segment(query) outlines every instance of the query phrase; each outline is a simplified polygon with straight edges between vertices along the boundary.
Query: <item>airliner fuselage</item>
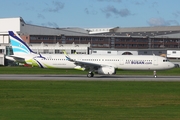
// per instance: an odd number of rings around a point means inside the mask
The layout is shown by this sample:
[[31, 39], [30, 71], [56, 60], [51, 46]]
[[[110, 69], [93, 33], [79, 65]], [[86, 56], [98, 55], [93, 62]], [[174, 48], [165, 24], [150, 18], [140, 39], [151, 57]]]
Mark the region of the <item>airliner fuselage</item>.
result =
[[[72, 60], [79, 61], [86, 63], [98, 64], [102, 66], [109, 66], [113, 67], [117, 69], [134, 70], [160, 70], [169, 69], [175, 66], [174, 65], [174, 64], [168, 61], [166, 58], [158, 56], [146, 55], [107, 55], [70, 55]], [[45, 68], [75, 68], [79, 65], [77, 65], [73, 62], [69, 61], [63, 55], [55, 54], [57, 55], [47, 54], [49, 55], [46, 54], [42, 55], [44, 58], [29, 56], [28, 55], [25, 59], [26, 63], [32, 64], [32, 66], [37, 66]]]
[[[10, 41], [14, 55], [11, 55], [6, 57], [7, 59], [17, 61], [17, 62], [29, 64], [33, 66], [38, 66], [42, 68], [73, 68], [81, 70], [89, 70], [89, 72], [86, 77], [93, 77], [95, 73], [107, 75], [111, 75], [116, 73], [116, 69], [135, 70], [152, 70], [156, 71], [157, 70], [161, 70], [170, 69], [174, 67], [174, 64], [170, 62], [165, 58], [159, 56], [151, 55], [147, 56], [131, 55], [83, 55], [79, 55], [77, 54], [68, 56], [64, 50], [64, 55], [60, 54], [47, 54], [41, 55], [43, 54], [33, 52], [26, 43], [22, 40], [18, 34], [13, 32], [14, 31], [9, 31]], [[153, 75], [156, 77], [156, 74]]]

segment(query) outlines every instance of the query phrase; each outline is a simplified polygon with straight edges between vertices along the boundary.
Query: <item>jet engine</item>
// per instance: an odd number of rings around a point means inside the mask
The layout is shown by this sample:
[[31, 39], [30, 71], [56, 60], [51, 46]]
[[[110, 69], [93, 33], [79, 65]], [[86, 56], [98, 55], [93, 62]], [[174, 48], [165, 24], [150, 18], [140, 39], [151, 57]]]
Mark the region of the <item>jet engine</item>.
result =
[[108, 75], [116, 74], [116, 71], [114, 67], [106, 66], [107, 67], [102, 67], [98, 68], [97, 73], [96, 71], [97, 74]]

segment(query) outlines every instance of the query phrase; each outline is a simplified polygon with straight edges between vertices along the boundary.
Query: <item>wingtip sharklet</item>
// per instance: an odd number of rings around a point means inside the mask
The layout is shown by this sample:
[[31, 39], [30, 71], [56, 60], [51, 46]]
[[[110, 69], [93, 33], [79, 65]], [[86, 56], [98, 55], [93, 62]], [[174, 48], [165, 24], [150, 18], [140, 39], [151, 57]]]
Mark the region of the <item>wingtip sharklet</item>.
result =
[[65, 56], [68, 61], [70, 61], [74, 62], [74, 60], [69, 57], [65, 50], [63, 50]]

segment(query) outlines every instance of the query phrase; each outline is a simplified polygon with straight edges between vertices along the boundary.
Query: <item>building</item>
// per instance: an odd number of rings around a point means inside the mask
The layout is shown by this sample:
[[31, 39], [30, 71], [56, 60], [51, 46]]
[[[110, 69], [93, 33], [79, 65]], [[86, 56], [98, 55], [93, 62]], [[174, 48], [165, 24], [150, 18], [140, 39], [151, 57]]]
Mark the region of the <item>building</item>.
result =
[[141, 55], [146, 54], [146, 55], [150, 54], [154, 54], [158, 55], [167, 54], [167, 49], [174, 50], [179, 50], [180, 46], [180, 26], [171, 26], [149, 27], [141, 27], [123, 28], [119, 27], [107, 28], [86, 28], [88, 29], [80, 28], [51, 28], [47, 27], [28, 24], [20, 17], [14, 18], [1, 18], [0, 21], [0, 61], [3, 60], [3, 56], [6, 54], [10, 54], [9, 45], [9, 39], [8, 32], [9, 30], [16, 31], [22, 38], [30, 47], [32, 49], [37, 52], [43, 53], [62, 54], [62, 50], [66, 50], [70, 54], [75, 54], [73, 53], [82, 54], [114, 54], [120, 55], [129, 54], [136, 54]]
[[51, 43], [68, 44], [91, 44], [92, 49], [93, 48], [101, 48], [122, 49], [163, 49], [161, 48], [170, 49], [176, 49], [180, 48], [180, 26], [170, 26], [152, 27], [148, 27], [122, 28], [118, 27], [112, 28], [91, 28], [87, 29], [79, 28], [50, 28], [41, 26], [26, 24], [22, 18], [18, 17], [19, 18], [4, 18], [0, 19], [0, 34], [1, 43], [9, 43], [7, 33], [8, 29], [9, 30], [17, 31], [27, 44], [28, 43], [48, 43], [53, 44]]

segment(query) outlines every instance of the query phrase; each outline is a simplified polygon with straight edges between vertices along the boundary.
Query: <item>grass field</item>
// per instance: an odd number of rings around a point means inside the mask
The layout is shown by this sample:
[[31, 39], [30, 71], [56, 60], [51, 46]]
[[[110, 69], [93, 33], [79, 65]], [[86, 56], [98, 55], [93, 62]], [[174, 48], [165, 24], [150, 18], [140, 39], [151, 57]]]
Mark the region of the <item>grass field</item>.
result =
[[[82, 120], [86, 119], [93, 120], [135, 120], [161, 120], [159, 119], [168, 120], [180, 120], [180, 82], [115, 82], [81, 81], [34, 81], [10, 81], [0, 80], [0, 120], [47, 120], [51, 119], [64, 120]], [[0, 67], [0, 74], [87, 74], [87, 71], [81, 71], [69, 69], [44, 69], [38, 68], [16, 67]], [[152, 71], [132, 71], [118, 70], [116, 74], [123, 75], [152, 75]], [[180, 68], [174, 68], [174, 69], [162, 71], [157, 71], [158, 75], [180, 75]]]
[[[83, 74], [85, 75], [89, 72], [87, 71], [82, 71], [71, 69], [44, 69], [36, 67], [30, 68], [32, 67], [0, 67], [0, 74]], [[153, 71], [138, 71], [136, 70], [132, 71], [126, 70], [117, 70], [116, 74], [121, 75], [152, 75], [153, 73]], [[175, 68], [173, 69], [167, 70], [157, 71], [157, 75], [173, 75], [180, 76], [180, 68]]]
[[0, 120], [47, 120], [51, 119], [64, 120], [86, 120], [84, 119], [93, 120], [153, 120], [180, 120], [180, 82], [95, 82], [75, 81], [77, 82], [57, 81], [0, 81]]

